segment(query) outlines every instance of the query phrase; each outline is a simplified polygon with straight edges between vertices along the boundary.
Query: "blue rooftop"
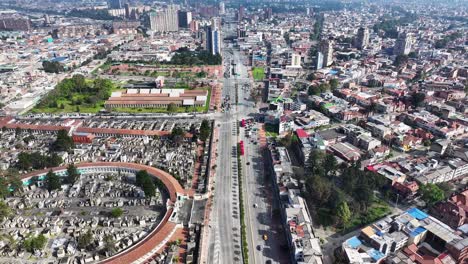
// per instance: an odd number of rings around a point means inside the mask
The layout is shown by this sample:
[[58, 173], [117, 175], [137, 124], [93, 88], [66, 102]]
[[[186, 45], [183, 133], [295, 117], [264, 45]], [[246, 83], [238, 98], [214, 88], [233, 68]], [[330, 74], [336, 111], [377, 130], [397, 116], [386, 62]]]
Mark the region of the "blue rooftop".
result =
[[381, 252], [377, 250], [372, 248], [373, 249], [368, 250], [367, 252], [372, 259], [376, 262], [377, 262], [386, 256]]
[[56, 57], [54, 58], [53, 58], [49, 61], [54, 62], [63, 62], [69, 59], [66, 57]]
[[347, 240], [347, 243], [350, 247], [355, 249], [361, 245], [363, 243], [355, 236], [353, 236], [353, 237]]
[[407, 211], [407, 212], [412, 216], [418, 220], [422, 220], [428, 217], [428, 215], [422, 211], [416, 208], [412, 208]]
[[419, 227], [417, 228], [409, 234], [411, 235], [409, 236], [412, 236], [413, 237], [418, 235], [426, 231], [427, 230], [423, 227]]

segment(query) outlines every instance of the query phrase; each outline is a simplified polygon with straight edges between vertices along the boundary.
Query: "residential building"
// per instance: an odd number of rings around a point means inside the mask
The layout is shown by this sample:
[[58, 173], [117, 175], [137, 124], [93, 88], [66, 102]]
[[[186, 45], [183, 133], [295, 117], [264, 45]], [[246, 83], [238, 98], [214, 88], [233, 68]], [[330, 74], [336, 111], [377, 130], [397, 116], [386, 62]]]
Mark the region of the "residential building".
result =
[[108, 0], [107, 3], [109, 9], [122, 9], [124, 5], [124, 3], [123, 5], [124, 0]]
[[214, 55], [222, 53], [221, 52], [221, 32], [213, 25], [209, 26], [206, 26], [205, 29], [206, 41], [205, 45], [205, 49], [209, 51], [210, 53]]
[[224, 15], [225, 13], [225, 4], [224, 2], [220, 2], [219, 5], [219, 13], [220, 15]]
[[239, 8], [238, 13], [238, 21], [242, 21], [244, 17], [245, 13], [245, 7], [241, 5]]
[[[351, 237], [342, 244], [342, 251], [345, 258], [351, 263], [382, 263], [388, 257], [387, 263], [455, 263], [455, 259], [466, 259], [467, 247], [466, 241], [461, 237], [452, 229], [426, 213], [416, 208], [412, 208], [399, 215], [391, 217], [386, 217], [362, 229], [359, 235]], [[415, 262], [391, 262], [400, 259], [407, 259]], [[395, 255], [401, 256], [395, 259]], [[447, 254], [447, 249], [451, 254]]]
[[31, 30], [31, 23], [29, 19], [27, 18], [16, 16], [10, 16], [12, 17], [8, 17], [0, 18], [0, 31], [6, 30], [9, 31], [13, 30], [16, 31], [27, 31]]
[[368, 28], [359, 27], [356, 39], [356, 47], [361, 50], [366, 48], [368, 46], [369, 42], [369, 32]]
[[411, 35], [410, 35], [406, 33], [401, 33], [396, 41], [393, 52], [394, 55], [405, 55], [409, 54], [411, 50], [412, 40]]
[[152, 31], [157, 32], [174, 32], [178, 31], [178, 27], [179, 23], [177, 13], [178, 10], [176, 5], [170, 5], [165, 9], [150, 13], [149, 16], [150, 27]]
[[320, 42], [319, 51], [320, 52], [323, 54], [323, 65], [326, 67], [330, 66], [333, 62], [333, 47], [334, 41], [330, 39], [328, 39]]
[[324, 56], [322, 52], [317, 52], [316, 61], [316, 70], [319, 70], [323, 68], [324, 62]]
[[192, 20], [192, 13], [189, 11], [185, 11], [179, 10], [178, 13], [178, 24], [179, 28], [188, 28]]
[[465, 263], [468, 259], [468, 238], [463, 238], [465, 239], [460, 239], [452, 241], [446, 246], [448, 250], [455, 259], [457, 263]]
[[457, 194], [453, 194], [447, 201], [436, 204], [433, 209], [434, 215], [442, 221], [453, 228], [457, 228], [465, 224], [468, 224], [468, 189], [464, 191]]
[[293, 53], [291, 57], [291, 66], [294, 67], [301, 67], [301, 56], [299, 54]]

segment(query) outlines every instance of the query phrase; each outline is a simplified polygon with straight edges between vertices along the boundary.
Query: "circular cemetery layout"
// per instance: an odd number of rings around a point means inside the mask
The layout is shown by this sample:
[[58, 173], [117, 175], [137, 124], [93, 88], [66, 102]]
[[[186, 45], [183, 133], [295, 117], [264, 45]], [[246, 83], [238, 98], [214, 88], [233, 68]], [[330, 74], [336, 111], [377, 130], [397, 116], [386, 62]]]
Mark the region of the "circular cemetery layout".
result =
[[[129, 263], [147, 257], [165, 244], [176, 228], [176, 224], [170, 221], [171, 215], [175, 214], [172, 207], [177, 201], [179, 195], [183, 195], [184, 191], [175, 178], [163, 171], [149, 166], [131, 163], [99, 162], [95, 163], [84, 163], [75, 165], [79, 175], [73, 184], [67, 183], [68, 176], [66, 167], [53, 168], [51, 171], [61, 179], [62, 184], [59, 189], [49, 191], [48, 170], [36, 171], [22, 177], [24, 188], [22, 193], [6, 198], [5, 203], [12, 209], [12, 214], [0, 222], [0, 263]], [[146, 172], [156, 188], [151, 192], [136, 179], [137, 172]]]

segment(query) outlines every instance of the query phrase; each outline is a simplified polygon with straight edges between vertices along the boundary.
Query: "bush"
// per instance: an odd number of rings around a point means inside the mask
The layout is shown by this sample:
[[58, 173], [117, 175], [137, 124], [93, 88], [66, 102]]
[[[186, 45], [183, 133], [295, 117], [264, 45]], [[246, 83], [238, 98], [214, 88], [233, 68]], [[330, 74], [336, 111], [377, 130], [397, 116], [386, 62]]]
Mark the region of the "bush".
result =
[[43, 249], [47, 241], [47, 240], [44, 235], [40, 234], [40, 235], [36, 237], [32, 237], [27, 239], [23, 242], [23, 248], [27, 251], [31, 253], [33, 253], [37, 250], [39, 250]]
[[112, 209], [110, 213], [112, 217], [117, 218], [121, 217], [123, 214], [124, 213], [122, 209], [120, 208], [116, 208]]

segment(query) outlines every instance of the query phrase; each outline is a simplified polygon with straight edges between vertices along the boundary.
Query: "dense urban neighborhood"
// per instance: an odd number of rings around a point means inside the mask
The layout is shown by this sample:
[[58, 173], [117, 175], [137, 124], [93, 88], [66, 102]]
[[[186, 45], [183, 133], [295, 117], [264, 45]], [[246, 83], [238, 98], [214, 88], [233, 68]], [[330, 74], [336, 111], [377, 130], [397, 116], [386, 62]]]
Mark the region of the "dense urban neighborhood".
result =
[[182, 0], [164, 1], [142, 0], [3, 0], [0, 7], [0, 263], [130, 263], [269, 264], [276, 263], [321, 264], [468, 264], [468, 4], [464, 1], [411, 1], [217, 0]]

